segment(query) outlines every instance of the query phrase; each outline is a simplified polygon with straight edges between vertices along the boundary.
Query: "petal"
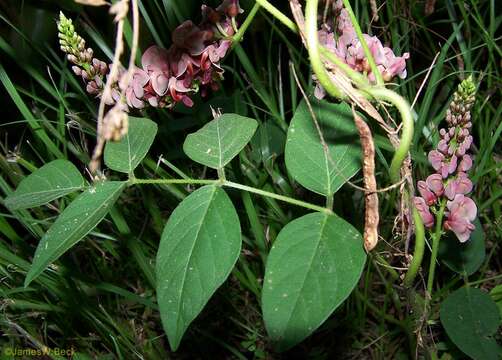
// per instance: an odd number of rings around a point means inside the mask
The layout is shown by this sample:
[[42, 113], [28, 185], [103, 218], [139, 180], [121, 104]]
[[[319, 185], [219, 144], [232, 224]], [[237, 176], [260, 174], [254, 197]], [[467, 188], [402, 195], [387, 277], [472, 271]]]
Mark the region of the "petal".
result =
[[438, 174], [431, 174], [426, 180], [427, 185], [429, 189], [435, 193], [435, 195], [440, 196], [444, 193], [444, 187], [442, 177]]
[[441, 169], [443, 160], [444, 160], [444, 155], [440, 153], [440, 152], [436, 150], [431, 150], [428, 155], [428, 159], [434, 169], [437, 170]]
[[434, 193], [430, 191], [425, 181], [420, 181], [417, 183], [417, 187], [420, 194], [425, 201], [429, 206], [435, 203], [436, 199], [436, 197]]
[[472, 158], [468, 155], [464, 155], [459, 165], [459, 170], [465, 172], [471, 169], [473, 163]]
[[423, 221], [426, 228], [431, 228], [434, 224], [434, 218], [430, 212], [429, 208], [422, 197], [414, 197], [413, 202]]
[[168, 54], [167, 50], [154, 45], [148, 48], [143, 55], [141, 60], [143, 69], [150, 72], [161, 71], [165, 72], [170, 70], [169, 69]]
[[166, 94], [169, 80], [168, 79], [163, 73], [156, 73], [152, 75], [152, 86], [154, 90], [158, 95], [162, 96]]

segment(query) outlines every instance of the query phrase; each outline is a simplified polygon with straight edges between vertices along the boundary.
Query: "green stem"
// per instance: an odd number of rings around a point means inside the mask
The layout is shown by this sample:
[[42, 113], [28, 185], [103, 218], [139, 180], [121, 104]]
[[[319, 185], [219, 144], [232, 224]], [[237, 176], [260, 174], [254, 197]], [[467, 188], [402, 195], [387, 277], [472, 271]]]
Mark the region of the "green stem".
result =
[[129, 182], [130, 185], [153, 184], [182, 184], [205, 185], [219, 185], [245, 191], [266, 197], [272, 198], [277, 200], [323, 213], [332, 214], [332, 210], [306, 202], [285, 196], [252, 187], [237, 183], [220, 179], [216, 180], [200, 179], [131, 179]]
[[305, 11], [305, 25], [306, 39], [308, 51], [312, 68], [318, 80], [326, 91], [329, 94], [334, 97], [342, 99], [346, 97], [340, 91], [332, 82], [325, 68], [320, 56], [317, 23], [317, 16], [318, 0], [307, 0]]
[[337, 56], [325, 47], [320, 45], [320, 51], [323, 57], [325, 57], [328, 61], [332, 63], [338, 67], [360, 88], [365, 88], [370, 85], [366, 77], [360, 73], [354, 70]]
[[427, 285], [427, 291], [430, 297], [432, 294], [432, 289], [434, 280], [435, 270], [440, 239], [442, 234], [442, 223], [446, 202], [442, 200], [439, 211], [436, 214], [436, 225], [432, 240], [432, 250], [430, 262], [428, 278]]
[[385, 258], [378, 253], [372, 253], [376, 263], [377, 264], [381, 266], [388, 272], [391, 277], [393, 281], [395, 281], [399, 279], [399, 275], [395, 269], [389, 264]]
[[396, 150], [390, 166], [390, 177], [393, 182], [398, 182], [400, 178], [400, 168], [408, 153], [410, 148], [414, 130], [414, 122], [412, 116], [411, 109], [408, 102], [405, 99], [395, 92], [385, 88], [376, 88], [370, 87], [365, 90], [376, 99], [390, 102], [395, 106], [401, 115], [402, 123], [402, 135], [397, 149]]
[[356, 32], [358, 38], [363, 48], [366, 57], [369, 63], [371, 70], [375, 77], [377, 85], [384, 85], [384, 83], [382, 75], [378, 69], [375, 61], [363, 36], [361, 29], [353, 11], [350, 4], [349, 0], [343, 0], [344, 6], [348, 13], [353, 26]]
[[409, 267], [404, 279], [404, 286], [409, 287], [412, 285], [420, 267], [423, 259], [425, 244], [425, 231], [423, 223], [421, 217], [415, 207], [413, 207], [413, 218], [415, 225], [415, 246], [412, 260]]
[[223, 168], [219, 168], [217, 169], [218, 179], [222, 182], [224, 182], [226, 180], [225, 169]]
[[479, 280], [471, 282], [468, 282], [468, 285], [471, 286], [477, 285], [480, 284], [491, 281], [500, 279], [502, 278], [502, 274], [500, 274], [495, 276], [494, 276]]
[[257, 13], [260, 7], [260, 6], [257, 2], [250, 11], [245, 20], [240, 27], [238, 31], [233, 37], [233, 42], [232, 47], [235, 43], [239, 43], [242, 39], [248, 27], [249, 27]]
[[260, 5], [272, 15], [292, 31], [295, 33], [298, 33], [298, 29], [295, 23], [291, 20], [288, 17], [275, 7], [266, 0], [256, 0], [256, 3]]
[[240, 184], [228, 181], [224, 181], [223, 186], [225, 186], [246, 191], [260, 195], [272, 198], [295, 205], [310, 209], [315, 211], [327, 213], [331, 213], [333, 212], [329, 209], [306, 202], [281, 195], [259, 189]]
[[331, 210], [333, 209], [334, 201], [334, 195], [332, 194], [326, 196], [326, 208]]
[[216, 184], [221, 183], [220, 180], [194, 179], [189, 179], [132, 179], [129, 182], [130, 185], [149, 184], [160, 184], [158, 185], [167, 184], [184, 184], [205, 185]]

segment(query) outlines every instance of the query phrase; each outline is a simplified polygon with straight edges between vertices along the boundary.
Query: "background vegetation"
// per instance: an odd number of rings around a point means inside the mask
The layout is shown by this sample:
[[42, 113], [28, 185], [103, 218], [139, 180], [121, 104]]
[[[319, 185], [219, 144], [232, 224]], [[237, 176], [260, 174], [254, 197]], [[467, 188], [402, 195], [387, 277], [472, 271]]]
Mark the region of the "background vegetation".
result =
[[[421, 302], [425, 284], [421, 277], [412, 291], [402, 288], [400, 279], [408, 263], [401, 235], [394, 226], [397, 192], [381, 194], [381, 243], [370, 257], [360, 282], [353, 294], [315, 334], [286, 354], [275, 353], [265, 332], [259, 304], [263, 267], [261, 243], [268, 247], [283, 226], [306, 210], [244, 193], [229, 191], [239, 213], [243, 227], [244, 249], [235, 270], [188, 331], [176, 355], [169, 352], [155, 301], [153, 266], [160, 234], [173, 208], [193, 189], [185, 186], [163, 185], [128, 189], [106, 221], [27, 288], [22, 285], [38, 241], [66, 203], [12, 213], [0, 206], [0, 328], [6, 336], [0, 337], [0, 347], [75, 347], [83, 358], [117, 359], [218, 358], [407, 359], [419, 354], [430, 357], [451, 356], [456, 359], [464, 357], [446, 335], [439, 322], [439, 301], [464, 282], [490, 291], [500, 282], [502, 233], [501, 132], [502, 15], [495, 0], [438, 1], [430, 14], [426, 14], [424, 1], [391, 0], [379, 2], [379, 21], [371, 22], [371, 11], [366, 1], [352, 2], [363, 31], [377, 35], [398, 54], [410, 52], [407, 77], [395, 89], [413, 104], [416, 128], [412, 151], [416, 179], [424, 178], [428, 173], [427, 152], [438, 142], [437, 130], [456, 86], [469, 73], [479, 82], [478, 99], [472, 111], [475, 161], [473, 173], [474, 195], [485, 237], [486, 255], [477, 273], [463, 278], [444, 265], [439, 266], [430, 319], [424, 324]], [[111, 61], [114, 29], [110, 16], [101, 8], [86, 8], [69, 1], [6, 1], [0, 3], [0, 94], [2, 98], [0, 136], [0, 200], [9, 195], [24, 176], [53, 159], [67, 158], [84, 172], [94, 145], [97, 101], [85, 93], [80, 80], [72, 72], [58, 48], [56, 22], [60, 9], [75, 20], [76, 29], [103, 60]], [[305, 191], [289, 177], [282, 160], [285, 135], [279, 124], [288, 123], [302, 97], [294, 81], [290, 61], [296, 69], [304, 88], [313, 89], [307, 58], [298, 37], [261, 10], [244, 36], [242, 51], [231, 53], [225, 61], [225, 80], [221, 89], [196, 103], [193, 109], [178, 107], [174, 111], [149, 109], [142, 114], [158, 123], [160, 130], [151, 152], [138, 171], [146, 176], [175, 176], [179, 170], [193, 177], [203, 177], [205, 169], [187, 160], [181, 149], [186, 136], [211, 119], [211, 107], [256, 118], [263, 124], [248, 149], [232, 162], [231, 176], [244, 184], [322, 204], [323, 199]], [[200, 1], [141, 0], [141, 51], [154, 43], [167, 48], [171, 42], [170, 32], [185, 19], [200, 19]], [[363, 225], [363, 197], [361, 192], [347, 186], [336, 194], [334, 211], [360, 229]], [[377, 154], [378, 184], [390, 184], [387, 173], [392, 146], [374, 125]], [[247, 14], [254, 1], [240, 1]], [[131, 41], [130, 25], [126, 26], [126, 40]], [[280, 8], [289, 14], [286, 2]]]

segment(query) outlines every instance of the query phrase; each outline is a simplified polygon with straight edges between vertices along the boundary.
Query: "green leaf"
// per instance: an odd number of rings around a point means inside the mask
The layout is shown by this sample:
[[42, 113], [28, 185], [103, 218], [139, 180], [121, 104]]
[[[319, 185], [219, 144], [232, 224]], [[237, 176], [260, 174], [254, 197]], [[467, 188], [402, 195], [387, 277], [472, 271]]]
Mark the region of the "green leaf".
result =
[[288, 130], [285, 154], [286, 165], [293, 178], [306, 188], [321, 195], [332, 195], [361, 168], [361, 150], [358, 133], [354, 123], [350, 107], [344, 103], [336, 104], [311, 99], [311, 103], [318, 122], [331, 155], [331, 160], [324, 150], [317, 130], [305, 100], [301, 102], [294, 115]]
[[499, 309], [499, 311], [502, 318], [502, 285], [497, 285], [490, 291], [490, 295], [496, 304]]
[[492, 336], [497, 330], [500, 324], [500, 315], [497, 306], [488, 294], [476, 288], [465, 287], [457, 290], [450, 294], [443, 302], [440, 309], [440, 319], [449, 337], [457, 347], [470, 357], [476, 360], [495, 360], [500, 359], [501, 349]]
[[312, 213], [291, 222], [282, 229], [273, 245], [267, 260], [262, 297], [263, 314], [268, 334], [276, 342], [279, 350], [285, 350], [295, 345], [308, 336], [326, 320], [329, 316], [350, 294], [360, 277], [366, 258], [361, 235], [354, 227], [338, 216], [319, 213]]
[[455, 235], [451, 233], [440, 242], [439, 253], [440, 259], [452, 270], [463, 275], [469, 276], [475, 273], [481, 266], [485, 258], [485, 238], [482, 226], [478, 218], [474, 221], [475, 229], [471, 235], [470, 239], [464, 243], [459, 242]]
[[55, 160], [41, 167], [22, 180], [15, 192], [5, 199], [5, 205], [11, 210], [16, 210], [39, 206], [73, 192], [84, 188], [85, 184], [84, 179], [76, 167], [70, 161], [59, 159], [61, 160]]
[[157, 296], [162, 322], [170, 344], [173, 351], [177, 349], [184, 333], [190, 324], [201, 311], [218, 287], [223, 283], [230, 273], [239, 256], [241, 247], [241, 233], [239, 219], [231, 201], [223, 189], [216, 186], [210, 185], [198, 189], [182, 201], [174, 211], [168, 221], [163, 232], [157, 256], [156, 268], [157, 280]]
[[279, 128], [276, 124], [271, 121], [267, 121], [262, 123], [261, 123], [251, 141], [252, 148], [253, 150], [251, 154], [253, 159], [256, 161], [261, 161], [266, 162], [266, 161], [279, 156], [284, 152], [284, 149], [286, 138], [284, 131]]
[[104, 160], [106, 165], [113, 170], [129, 174], [133, 172], [147, 154], [155, 138], [157, 131], [157, 124], [149, 119], [141, 118], [129, 117], [129, 126], [127, 135], [122, 138], [119, 142], [107, 142], [104, 153]]
[[64, 210], [42, 238], [39, 243], [35, 253], [32, 265], [25, 279], [25, 286], [28, 286], [30, 282], [43, 272], [47, 266], [56, 260], [97, 226], [114, 204], [125, 186], [127, 182], [114, 182], [103, 182], [89, 188], [81, 194]]
[[246, 145], [251, 139], [258, 125], [256, 120], [235, 114], [224, 114], [219, 117], [211, 121], [195, 133], [188, 135], [183, 146], [184, 151], [188, 157], [197, 162], [214, 169], [221, 169], [233, 159]]

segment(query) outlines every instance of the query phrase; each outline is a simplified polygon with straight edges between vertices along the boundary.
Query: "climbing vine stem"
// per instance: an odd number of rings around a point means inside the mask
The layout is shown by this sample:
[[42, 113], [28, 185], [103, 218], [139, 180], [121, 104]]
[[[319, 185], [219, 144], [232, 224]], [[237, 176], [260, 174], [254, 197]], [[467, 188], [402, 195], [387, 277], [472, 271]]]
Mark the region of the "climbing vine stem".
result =
[[397, 108], [401, 116], [402, 124], [402, 133], [399, 144], [396, 150], [390, 166], [390, 173], [391, 181], [398, 182], [400, 178], [400, 170], [403, 162], [408, 154], [413, 136], [414, 128], [414, 124], [410, 107], [408, 102], [398, 94], [388, 89], [381, 87], [369, 87], [364, 90], [376, 100], [388, 101]]

